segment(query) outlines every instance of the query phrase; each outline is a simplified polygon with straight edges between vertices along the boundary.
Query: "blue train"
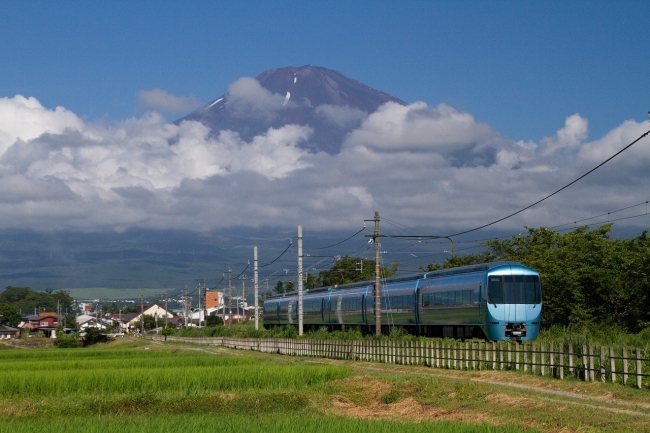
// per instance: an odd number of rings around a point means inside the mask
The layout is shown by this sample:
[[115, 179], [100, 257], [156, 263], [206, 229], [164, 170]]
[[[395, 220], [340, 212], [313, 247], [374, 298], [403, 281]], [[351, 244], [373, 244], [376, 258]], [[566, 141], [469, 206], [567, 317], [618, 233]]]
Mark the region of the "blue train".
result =
[[[382, 281], [381, 304], [382, 333], [388, 333], [391, 327], [401, 327], [413, 334], [436, 337], [464, 338], [483, 338], [491, 340], [533, 340], [537, 338], [541, 320], [542, 305], [541, 286], [538, 272], [519, 263], [503, 261], [485, 264], [467, 266], [406, 276], [389, 278]], [[308, 330], [326, 326], [331, 330], [358, 327], [374, 333], [375, 323], [375, 302], [373, 294], [374, 280], [303, 291], [303, 329]], [[268, 297], [263, 304], [263, 321], [265, 328], [287, 325], [298, 326], [298, 297], [296, 292]]]

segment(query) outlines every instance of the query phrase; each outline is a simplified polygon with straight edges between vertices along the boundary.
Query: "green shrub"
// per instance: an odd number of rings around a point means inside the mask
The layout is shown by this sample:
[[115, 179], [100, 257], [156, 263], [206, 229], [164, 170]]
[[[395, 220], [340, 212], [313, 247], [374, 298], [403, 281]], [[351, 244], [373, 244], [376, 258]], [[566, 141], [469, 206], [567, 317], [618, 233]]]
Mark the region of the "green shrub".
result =
[[72, 334], [58, 333], [55, 342], [55, 346], [59, 348], [76, 348], [81, 346], [77, 334]]

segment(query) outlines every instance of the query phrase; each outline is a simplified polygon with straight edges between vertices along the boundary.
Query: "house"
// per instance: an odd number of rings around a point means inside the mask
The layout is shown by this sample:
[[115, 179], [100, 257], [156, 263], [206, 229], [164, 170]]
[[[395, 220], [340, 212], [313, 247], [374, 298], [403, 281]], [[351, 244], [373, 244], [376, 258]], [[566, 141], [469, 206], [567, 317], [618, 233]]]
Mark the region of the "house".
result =
[[24, 317], [24, 322], [23, 329], [28, 329], [32, 333], [42, 332], [47, 337], [56, 338], [56, 330], [64, 317], [52, 312], [43, 312], [37, 315], [32, 315]]
[[4, 325], [0, 325], [0, 339], [10, 339], [19, 338], [20, 334], [20, 329], [16, 328], [9, 327]]
[[76, 317], [77, 326], [80, 331], [82, 331], [89, 327], [93, 327], [101, 329], [106, 329], [106, 327], [101, 320], [98, 322], [96, 317], [85, 314], [83, 314]]
[[131, 329], [139, 328], [143, 316], [154, 316], [159, 322], [159, 326], [164, 326], [166, 317], [168, 320], [176, 318], [174, 314], [166, 309], [158, 303], [153, 304], [148, 306], [144, 306], [144, 309], [138, 306], [136, 313], [132, 313], [124, 314], [122, 319], [126, 332], [130, 332]]

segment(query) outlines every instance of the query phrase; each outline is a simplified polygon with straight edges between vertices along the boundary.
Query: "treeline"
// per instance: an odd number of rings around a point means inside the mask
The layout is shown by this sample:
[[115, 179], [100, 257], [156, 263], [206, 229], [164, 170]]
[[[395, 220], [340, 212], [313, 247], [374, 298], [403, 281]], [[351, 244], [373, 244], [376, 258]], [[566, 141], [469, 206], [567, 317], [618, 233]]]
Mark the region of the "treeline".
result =
[[[331, 269], [322, 271], [315, 275], [306, 272], [303, 283], [304, 289], [312, 289], [322, 287], [337, 286], [339, 285], [374, 279], [374, 268], [375, 264], [374, 260], [370, 260], [352, 257], [347, 255], [337, 259]], [[276, 294], [291, 292], [298, 289], [292, 281], [278, 281], [272, 292]], [[394, 275], [397, 270], [399, 263], [394, 263], [380, 270], [382, 279]]]
[[624, 240], [611, 238], [612, 225], [608, 224], [594, 230], [584, 227], [563, 234], [546, 228], [528, 228], [528, 234], [513, 236], [504, 240], [490, 240], [483, 244], [488, 250], [482, 253], [451, 257], [442, 265], [430, 264], [426, 270], [432, 270], [500, 260], [517, 261], [540, 272], [543, 295], [543, 322], [544, 326], [557, 325], [576, 328], [614, 326], [629, 332], [637, 332], [650, 326], [650, 234], [645, 230], [639, 237]]
[[20, 322], [22, 315], [27, 315], [37, 313], [40, 311], [56, 312], [59, 307], [61, 312], [64, 312], [72, 307], [74, 300], [66, 291], [48, 292], [37, 292], [28, 287], [17, 287], [7, 286], [4, 291], [0, 294], [0, 324], [11, 326], [16, 326]]

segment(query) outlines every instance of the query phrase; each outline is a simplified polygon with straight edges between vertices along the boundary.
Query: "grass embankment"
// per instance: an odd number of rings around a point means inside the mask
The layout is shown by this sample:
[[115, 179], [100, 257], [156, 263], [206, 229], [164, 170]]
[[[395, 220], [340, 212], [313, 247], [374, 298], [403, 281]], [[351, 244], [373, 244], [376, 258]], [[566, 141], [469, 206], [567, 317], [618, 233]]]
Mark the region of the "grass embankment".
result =
[[[173, 432], [188, 429], [194, 432], [232, 431], [343, 432], [462, 432], [524, 432], [525, 424], [517, 423], [508, 427], [509, 422], [477, 419], [470, 416], [444, 417], [438, 408], [425, 406], [431, 396], [428, 384], [412, 385], [406, 382], [395, 387], [395, 379], [354, 374], [350, 365], [317, 363], [307, 359], [283, 357], [214, 348], [200, 349], [126, 340], [91, 348], [1, 351], [0, 356], [0, 433], [40, 432], [45, 428], [50, 432], [85, 431]], [[416, 394], [424, 399], [422, 404], [415, 400]]]

